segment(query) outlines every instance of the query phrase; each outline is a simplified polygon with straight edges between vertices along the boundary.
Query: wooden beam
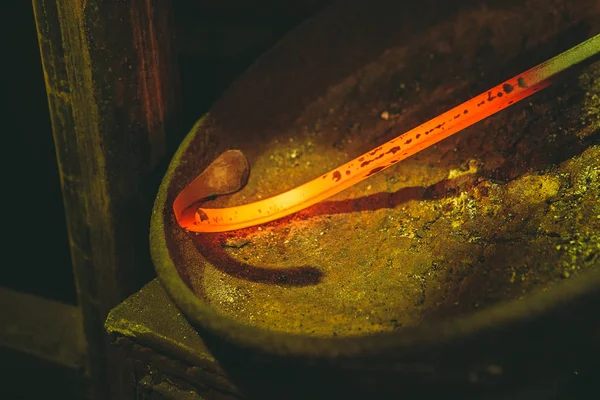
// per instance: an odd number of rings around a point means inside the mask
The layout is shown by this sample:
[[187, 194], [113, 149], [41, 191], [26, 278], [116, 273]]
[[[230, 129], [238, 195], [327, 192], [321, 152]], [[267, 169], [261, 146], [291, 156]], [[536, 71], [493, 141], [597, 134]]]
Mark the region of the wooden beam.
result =
[[85, 356], [85, 342], [83, 334], [81, 310], [75, 306], [12, 290], [0, 286], [0, 315], [0, 345], [30, 354], [60, 364], [75, 368], [82, 367]]
[[[81, 311], [78, 307], [0, 287], [0, 331], [0, 353], [2, 377], [2, 386], [0, 390], [0, 398], [78, 397], [81, 395], [84, 379], [85, 344], [82, 323]], [[32, 373], [36, 373], [36, 385], [31, 385]]]
[[[33, 0], [34, 9], [66, 213], [72, 261], [88, 346], [88, 370], [92, 379], [91, 391], [101, 398], [107, 397], [107, 382], [119, 380], [108, 375], [107, 347], [103, 324], [110, 309], [147, 282], [153, 273], [148, 254], [148, 223], [155, 187], [152, 177], [159, 163], [169, 152], [169, 135], [178, 142], [180, 114], [178, 69], [173, 42], [172, 12], [170, 0], [135, 0], [125, 1], [95, 0]], [[37, 212], [28, 217], [38, 220], [44, 217]]]

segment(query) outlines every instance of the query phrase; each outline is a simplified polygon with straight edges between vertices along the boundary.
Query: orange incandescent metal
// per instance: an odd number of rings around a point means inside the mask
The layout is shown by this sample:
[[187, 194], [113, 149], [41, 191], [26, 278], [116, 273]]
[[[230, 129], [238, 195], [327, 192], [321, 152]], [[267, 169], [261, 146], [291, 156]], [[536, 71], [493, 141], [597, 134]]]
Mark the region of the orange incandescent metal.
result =
[[239, 206], [211, 209], [198, 207], [198, 203], [213, 194], [211, 189], [192, 183], [179, 194], [173, 205], [175, 215], [180, 226], [189, 231], [196, 232], [219, 232], [235, 230], [269, 222], [286, 216], [310, 206], [338, 193], [465, 128], [480, 121], [550, 85], [551, 78], [571, 67], [595, 55], [600, 53], [600, 34], [557, 56], [485, 92], [341, 166], [293, 189], [263, 200]]

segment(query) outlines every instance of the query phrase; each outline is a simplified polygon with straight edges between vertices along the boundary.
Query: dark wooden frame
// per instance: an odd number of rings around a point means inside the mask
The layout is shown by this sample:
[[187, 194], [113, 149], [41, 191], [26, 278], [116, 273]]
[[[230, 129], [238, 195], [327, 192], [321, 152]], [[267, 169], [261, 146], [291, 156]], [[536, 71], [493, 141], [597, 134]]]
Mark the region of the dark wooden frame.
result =
[[25, 336], [0, 336], [1, 354], [29, 353], [33, 360], [44, 360], [64, 371], [65, 382], [84, 376], [86, 385], [69, 391], [93, 398], [131, 398], [134, 390], [127, 367], [109, 345], [104, 328], [105, 319], [111, 309], [137, 290], [153, 276], [148, 247], [148, 220], [157, 183], [155, 177], [161, 175], [160, 166], [180, 135], [181, 107], [179, 87], [179, 70], [173, 42], [173, 20], [170, 0], [32, 0], [34, 11], [67, 221], [71, 256], [78, 297], [78, 306], [69, 306], [0, 288], [0, 299], [10, 299], [19, 311], [2, 313], [2, 321], [32, 328], [23, 335], [33, 336], [68, 331], [69, 335], [55, 334], [55, 338], [69, 356], [51, 354], [27, 341]]

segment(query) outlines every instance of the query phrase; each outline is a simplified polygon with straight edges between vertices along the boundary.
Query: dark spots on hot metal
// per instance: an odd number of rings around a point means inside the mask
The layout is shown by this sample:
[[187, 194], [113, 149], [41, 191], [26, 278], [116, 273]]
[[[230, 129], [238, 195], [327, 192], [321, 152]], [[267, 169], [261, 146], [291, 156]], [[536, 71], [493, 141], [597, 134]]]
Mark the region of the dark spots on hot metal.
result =
[[351, 171], [350, 170], [346, 170], [345, 173], [346, 175], [350, 175], [351, 173]]
[[488, 91], [488, 96], [487, 101], [489, 102], [496, 98], [496, 96], [492, 96], [492, 92], [490, 91]]
[[507, 94], [511, 93], [514, 89], [515, 88], [511, 85], [507, 83], [503, 85], [503, 89], [506, 94]]
[[332, 176], [332, 180], [334, 180], [336, 182], [340, 180], [341, 178], [341, 174], [340, 172], [336, 170], [337, 171], [333, 172]]
[[372, 175], [380, 171], [386, 167], [381, 166], [379, 167], [377, 167], [372, 170], [366, 175], [367, 177]]
[[469, 110], [468, 112], [468, 109], [465, 109], [463, 112], [463, 114], [468, 114]]
[[442, 123], [437, 125], [434, 129], [439, 129], [443, 127], [444, 126], [446, 122], [444, 122]]
[[201, 222], [207, 221], [209, 218], [208, 216], [203, 210], [199, 209], [197, 211], [198, 218], [199, 217]]
[[416, 135], [416, 139], [418, 139], [422, 136], [421, 135], [420, 133]]
[[326, 174], [322, 176], [322, 179], [325, 179], [327, 176], [327, 174]]
[[412, 141], [412, 139], [407, 139], [409, 140], [405, 141], [405, 144], [410, 144]]
[[364, 161], [364, 157], [361, 157], [357, 160], [360, 162]]
[[[373, 159], [362, 162], [360, 166], [361, 168], [366, 166], [378, 159], [382, 158], [384, 155], [383, 153]], [[389, 153], [391, 150], [387, 152]]]
[[511, 100], [507, 103], [510, 105], [514, 103], [514, 102], [515, 101]]
[[497, 95], [498, 99], [499, 98], [503, 96], [503, 93], [502, 92], [498, 92]]
[[522, 88], [526, 88], [527, 86], [527, 84], [524, 78], [523, 77], [519, 77], [517, 80], [518, 86]]
[[461, 115], [462, 114], [458, 114], [454, 116], [454, 119], [456, 119], [460, 117]]
[[369, 155], [374, 155], [382, 149], [382, 146], [379, 147], [370, 152]]
[[395, 159], [390, 161], [390, 165], [397, 163], [399, 160], [400, 159]]
[[262, 210], [260, 209], [257, 210], [259, 211], [257, 212], [262, 213]]
[[396, 147], [392, 147], [387, 153], [395, 154], [396, 152], [400, 151], [400, 146], [394, 146]]
[[482, 101], [476, 105], [479, 107], [485, 104], [485, 100]]

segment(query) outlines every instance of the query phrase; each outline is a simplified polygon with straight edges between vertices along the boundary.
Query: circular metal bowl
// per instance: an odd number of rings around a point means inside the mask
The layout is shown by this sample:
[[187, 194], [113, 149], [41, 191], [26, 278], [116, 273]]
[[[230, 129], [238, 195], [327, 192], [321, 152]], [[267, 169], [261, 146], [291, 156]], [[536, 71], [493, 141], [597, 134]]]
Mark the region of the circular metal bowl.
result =
[[[214, 301], [220, 281], [207, 277], [205, 263], [222, 264], [222, 275], [261, 286], [261, 295], [269, 297], [270, 286], [287, 296], [293, 286], [320, 287], [324, 273], [311, 267], [256, 268], [214, 257], [214, 244], [242, 248], [241, 236], [192, 236], [182, 231], [175, 222], [171, 206], [176, 194], [226, 148], [238, 148], [245, 152], [253, 168], [248, 197], [262, 191], [270, 195], [324, 172], [323, 165], [360, 154], [387, 139], [385, 126], [396, 124], [409, 128], [598, 32], [600, 8], [596, 1], [463, 1], [447, 4], [426, 0], [408, 8], [388, 2], [348, 3], [332, 6], [296, 29], [248, 70], [192, 129], [173, 158], [157, 195], [151, 223], [151, 252], [158, 275], [170, 296], [200, 333], [232, 379], [249, 398], [317, 398], [369, 396], [379, 398], [480, 395], [501, 389], [507, 390], [570, 373], [596, 359], [600, 345], [600, 277], [599, 258], [592, 254], [587, 261], [590, 268], [556, 278], [544, 278], [544, 286], [518, 286], [524, 293], [503, 287], [497, 293], [510, 293], [455, 311], [449, 302], [416, 323], [339, 333], [327, 328], [330, 315], [320, 321], [310, 314], [305, 317], [313, 333], [283, 325], [270, 327], [267, 320], [255, 324], [221, 308]], [[564, 109], [577, 118], [583, 108], [581, 89], [572, 89], [577, 76], [531, 102], [547, 106], [550, 111], [531, 116], [524, 105], [469, 133], [476, 138], [498, 131], [487, 151], [457, 139], [405, 162], [405, 171], [417, 171], [425, 162], [431, 169], [458, 167], [468, 158], [464, 151], [486, 158], [502, 150], [507, 154], [527, 153], [520, 164], [512, 160], [513, 167], [489, 169], [488, 174], [507, 184], [538, 169], [549, 170], [587, 151], [595, 136], [567, 135], [556, 144], [536, 149], [537, 142], [503, 143], [518, 129], [535, 138], [540, 126], [556, 124], [556, 96], [569, 104]], [[380, 197], [370, 195], [368, 181], [348, 196], [367, 196], [363, 202], [350, 199], [309, 211], [300, 222], [313, 215], [342, 214], [340, 222], [354, 217], [344, 213], [376, 210]], [[340, 282], [333, 281], [321, 296], [297, 298], [299, 308], [318, 307], [333, 297]], [[392, 104], [384, 94], [393, 85], [403, 88], [412, 85], [411, 106]], [[278, 176], [260, 179], [270, 156], [285, 152]], [[304, 169], [298, 168], [296, 147], [306, 152], [307, 140], [319, 141]], [[448, 187], [438, 182], [419, 191], [419, 198], [437, 199]], [[364, 271], [347, 259], [348, 270], [329, 275], [357, 280]], [[343, 233], [333, 230], [329, 245], [346, 240]], [[462, 296], [471, 300], [480, 294], [474, 285]], [[453, 280], [445, 292], [464, 290]], [[242, 202], [244, 190], [225, 202]], [[270, 225], [275, 236], [283, 233], [277, 222]], [[362, 132], [352, 131], [354, 120], [361, 120]], [[466, 180], [451, 189], [464, 185], [472, 188], [479, 182]], [[342, 138], [335, 127], [341, 126], [351, 132]], [[547, 158], [547, 153], [561, 149], [561, 157]], [[371, 289], [378, 289], [377, 281], [365, 281]], [[491, 275], [476, 282], [483, 284], [496, 278]], [[387, 178], [373, 176], [373, 186]], [[383, 296], [392, 299], [398, 294], [391, 290]], [[434, 166], [441, 154], [444, 160], [441, 167]], [[290, 226], [296, 223], [293, 217], [282, 222]], [[302, 136], [307, 129], [321, 134]], [[390, 121], [389, 114], [398, 114], [397, 122]], [[558, 125], [573, 122], [568, 115]], [[406, 84], [392, 81], [400, 75]], [[526, 116], [515, 123], [517, 112]], [[293, 296], [288, 308], [294, 308]]]

